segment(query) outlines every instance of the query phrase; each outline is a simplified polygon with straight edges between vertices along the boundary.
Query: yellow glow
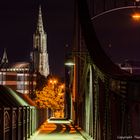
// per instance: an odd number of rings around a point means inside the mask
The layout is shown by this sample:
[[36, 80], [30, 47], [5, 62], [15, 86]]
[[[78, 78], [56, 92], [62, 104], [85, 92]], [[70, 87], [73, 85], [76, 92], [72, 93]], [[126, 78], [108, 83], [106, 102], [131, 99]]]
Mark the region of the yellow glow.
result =
[[76, 64], [73, 62], [66, 62], [65, 65], [68, 66], [74, 66]]
[[60, 89], [64, 89], [65, 85], [63, 84], [60, 86], [62, 88]]
[[137, 21], [139, 21], [140, 19], [140, 13], [134, 13], [132, 16], [133, 19]]
[[[58, 120], [57, 122], [57, 120], [53, 121], [51, 120], [49, 120], [44, 123], [43, 124], [37, 132], [30, 140], [84, 140], [84, 139], [75, 128], [71, 125], [69, 121], [64, 120], [62, 121]], [[60, 124], [61, 128], [59, 130], [58, 127]], [[68, 130], [67, 128], [68, 126]], [[70, 127], [70, 131], [69, 129]]]
[[50, 78], [49, 83], [54, 84], [58, 83], [57, 82], [57, 80], [55, 79], [51, 79]]

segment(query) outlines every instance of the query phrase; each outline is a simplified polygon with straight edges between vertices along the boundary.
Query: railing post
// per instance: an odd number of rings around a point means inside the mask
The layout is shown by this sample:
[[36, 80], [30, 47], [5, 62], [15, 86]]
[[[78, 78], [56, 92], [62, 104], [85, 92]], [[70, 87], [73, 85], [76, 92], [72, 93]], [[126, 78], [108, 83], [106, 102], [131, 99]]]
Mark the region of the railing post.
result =
[[27, 140], [27, 135], [28, 133], [27, 134], [28, 129], [27, 125], [28, 126], [27, 122], [28, 124], [27, 118], [28, 110], [27, 106], [23, 107], [25, 108], [25, 121], [24, 119], [25, 123], [25, 140]]
[[11, 111], [9, 112], [11, 112], [10, 116], [11, 122], [11, 126], [10, 130], [11, 140], [13, 140], [13, 107], [11, 107]]
[[30, 135], [32, 135], [32, 108], [30, 108], [30, 120], [29, 118], [30, 122]]
[[30, 138], [31, 133], [30, 128], [31, 123], [29, 122], [31, 122], [30, 115], [30, 106], [28, 106], [27, 109], [27, 124], [28, 136], [26, 137]]
[[20, 122], [19, 117], [19, 107], [17, 107], [17, 112], [16, 110], [17, 114], [16, 112], [17, 117], [16, 128], [16, 139], [19, 140], [19, 120]]
[[5, 140], [5, 107], [2, 107], [2, 140]]
[[22, 135], [22, 140], [24, 140], [25, 134], [25, 132], [24, 119], [25, 116], [24, 107], [22, 107], [22, 129], [21, 127]]

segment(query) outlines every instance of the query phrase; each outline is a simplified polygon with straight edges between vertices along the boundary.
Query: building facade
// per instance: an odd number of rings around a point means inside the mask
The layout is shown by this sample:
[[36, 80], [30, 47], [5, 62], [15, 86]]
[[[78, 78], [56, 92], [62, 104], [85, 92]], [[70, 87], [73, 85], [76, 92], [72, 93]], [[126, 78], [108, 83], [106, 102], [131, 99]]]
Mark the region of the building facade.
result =
[[35, 90], [36, 82], [36, 75], [35, 73], [31, 73], [30, 70], [30, 64], [27, 62], [16, 62], [18, 63], [14, 63], [10, 64], [6, 63], [0, 68], [0, 85], [5, 85], [9, 87], [18, 92], [25, 94], [30, 94]]
[[47, 77], [49, 73], [48, 55], [47, 50], [47, 36], [44, 30], [42, 16], [41, 7], [39, 7], [39, 12], [37, 26], [36, 31], [33, 36], [33, 49], [31, 57], [31, 61], [27, 62], [23, 62], [9, 63], [6, 51], [6, 49], [4, 49], [3, 55], [0, 64], [0, 85], [5, 85], [9, 87], [18, 92], [31, 95], [35, 89], [36, 85], [36, 81], [37, 73], [39, 73], [44, 76]]
[[47, 49], [47, 35], [44, 30], [42, 16], [41, 7], [39, 7], [39, 10], [38, 21], [36, 30], [33, 36], [33, 50], [32, 57], [33, 65], [35, 72], [39, 72], [42, 75], [46, 77], [49, 75], [49, 64]]

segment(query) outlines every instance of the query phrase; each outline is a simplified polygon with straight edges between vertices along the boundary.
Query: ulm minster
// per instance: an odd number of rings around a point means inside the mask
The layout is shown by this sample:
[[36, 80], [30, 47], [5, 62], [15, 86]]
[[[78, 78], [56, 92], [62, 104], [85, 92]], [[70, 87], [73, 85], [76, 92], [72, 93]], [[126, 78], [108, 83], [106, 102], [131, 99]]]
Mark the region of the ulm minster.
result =
[[[30, 55], [30, 61], [28, 62], [18, 62], [10, 64], [8, 58], [6, 51], [6, 49], [4, 49], [3, 56], [1, 60], [1, 74], [0, 72], [1, 81], [0, 81], [2, 85], [6, 85], [9, 86], [19, 92], [26, 93], [26, 94], [30, 92], [29, 89], [31, 81], [30, 82], [31, 72], [34, 78], [36, 77], [36, 74], [34, 74], [38, 72], [42, 75], [46, 77], [49, 75], [49, 63], [47, 49], [47, 35], [44, 30], [42, 17], [41, 6], [39, 8], [38, 20], [36, 30], [34, 34], [33, 35], [33, 47], [32, 52], [28, 55]], [[34, 84], [35, 87], [35, 79], [33, 84]]]
[[[50, 54], [48, 50], [48, 44], [47, 31], [44, 30], [44, 19], [43, 8], [47, 8], [44, 5], [51, 2], [42, 0], [38, 6], [38, 14], [36, 28], [32, 36], [32, 49], [29, 55], [29, 61], [9, 63], [11, 62], [8, 58], [9, 53], [7, 48], [3, 48], [1, 59], [0, 70], [0, 139], [5, 140], [31, 140], [35, 139], [40, 140], [54, 140], [58, 139], [73, 140], [99, 140], [140, 139], [140, 62], [138, 54], [139, 50], [137, 47], [140, 43], [137, 38], [140, 24], [140, 1], [138, 0], [83, 0], [74, 0], [71, 2], [72, 8], [73, 19], [69, 25], [73, 26], [71, 46], [67, 45], [65, 49], [64, 78], [52, 72], [50, 66]], [[63, 2], [53, 2], [53, 6], [57, 9], [58, 3], [63, 7], [64, 0]], [[131, 37], [129, 37], [130, 32], [131, 30]], [[124, 48], [126, 48], [125, 52], [123, 53]], [[57, 60], [54, 64], [58, 64]], [[136, 53], [135, 49], [138, 49]], [[135, 55], [131, 55], [135, 52]]]

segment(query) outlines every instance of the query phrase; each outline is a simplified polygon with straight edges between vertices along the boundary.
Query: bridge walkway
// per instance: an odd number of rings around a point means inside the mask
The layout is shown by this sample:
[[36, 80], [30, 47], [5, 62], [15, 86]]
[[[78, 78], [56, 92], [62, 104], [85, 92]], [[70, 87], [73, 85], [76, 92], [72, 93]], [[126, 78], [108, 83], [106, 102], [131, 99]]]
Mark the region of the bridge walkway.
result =
[[78, 129], [76, 129], [71, 125], [70, 121], [64, 120], [46, 120], [40, 127], [36, 133], [29, 139], [27, 140], [85, 140], [85, 138], [79, 133]]

